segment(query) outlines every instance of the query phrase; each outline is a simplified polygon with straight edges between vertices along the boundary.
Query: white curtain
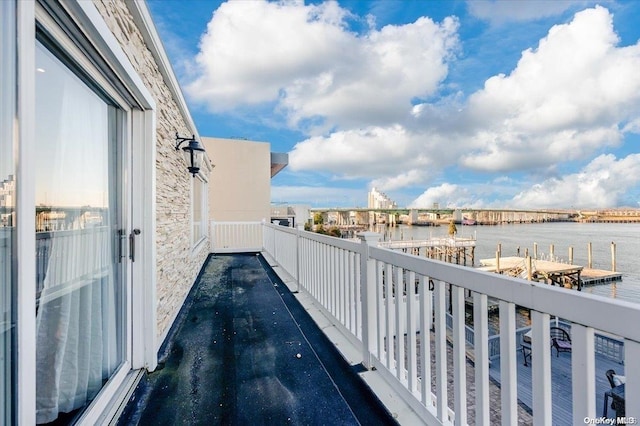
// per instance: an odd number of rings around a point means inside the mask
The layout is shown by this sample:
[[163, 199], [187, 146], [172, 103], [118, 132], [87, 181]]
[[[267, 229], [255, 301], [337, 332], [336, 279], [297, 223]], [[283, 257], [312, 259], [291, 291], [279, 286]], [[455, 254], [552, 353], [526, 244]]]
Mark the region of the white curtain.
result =
[[[36, 168], [36, 204], [49, 206], [57, 220], [65, 221], [63, 225], [52, 227], [50, 251], [37, 311], [36, 382], [37, 423], [54, 421], [60, 412], [69, 412], [84, 406], [94, 398], [120, 363], [123, 338], [117, 327], [123, 322], [121, 279], [116, 275], [117, 259], [113, 252], [118, 204], [116, 200], [114, 140], [109, 139], [115, 125], [110, 118], [110, 106], [72, 71], [41, 44], [37, 42], [36, 57]], [[83, 212], [91, 212], [93, 219], [89, 223], [80, 217]]]
[[37, 423], [43, 423], [55, 420], [60, 412], [69, 412], [81, 407], [92, 400], [118, 365], [117, 336], [115, 313], [116, 302], [114, 289], [115, 279], [111, 253], [111, 242], [109, 227], [102, 227], [53, 233], [51, 253], [37, 314], [37, 399]]

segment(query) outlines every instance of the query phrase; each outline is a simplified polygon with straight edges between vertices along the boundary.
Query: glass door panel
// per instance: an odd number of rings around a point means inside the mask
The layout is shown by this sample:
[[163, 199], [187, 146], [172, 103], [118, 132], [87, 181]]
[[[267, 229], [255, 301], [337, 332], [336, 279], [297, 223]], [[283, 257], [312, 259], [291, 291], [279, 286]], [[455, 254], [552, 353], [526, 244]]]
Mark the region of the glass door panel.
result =
[[119, 248], [123, 217], [120, 180], [118, 110], [89, 86], [42, 44], [37, 43], [36, 52], [36, 248], [37, 265], [36, 398], [37, 422], [67, 421], [86, 408], [125, 359], [125, 262], [121, 262]]
[[16, 115], [16, 75], [15, 71], [16, 55], [16, 17], [14, 1], [2, 1], [0, 5], [0, 424], [15, 424], [14, 406], [15, 384], [15, 292], [15, 273], [12, 260], [15, 247], [15, 171], [13, 144], [14, 139], [13, 128]]

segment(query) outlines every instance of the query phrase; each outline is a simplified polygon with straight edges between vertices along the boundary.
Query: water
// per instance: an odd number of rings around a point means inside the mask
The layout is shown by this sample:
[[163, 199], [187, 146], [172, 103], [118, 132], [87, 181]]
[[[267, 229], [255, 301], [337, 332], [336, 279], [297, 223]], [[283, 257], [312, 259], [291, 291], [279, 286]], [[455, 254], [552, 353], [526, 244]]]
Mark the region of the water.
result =
[[[584, 292], [640, 303], [640, 224], [590, 223], [555, 222], [539, 224], [514, 224], [491, 226], [467, 226], [457, 225], [458, 237], [476, 237], [475, 261], [477, 266], [480, 259], [494, 258], [499, 243], [502, 247], [502, 256], [516, 256], [518, 247], [522, 256], [526, 248], [532, 255], [534, 243], [538, 245], [538, 256], [548, 256], [553, 243], [555, 257], [567, 262], [569, 258], [569, 247], [574, 247], [573, 264], [587, 266], [587, 243], [592, 242], [592, 266], [596, 269], [611, 270], [611, 243], [616, 242], [616, 271], [622, 274], [622, 281], [614, 283], [585, 286]], [[436, 227], [416, 227], [401, 225], [394, 228], [387, 228], [387, 239], [426, 239], [430, 237], [447, 236], [448, 225]]]

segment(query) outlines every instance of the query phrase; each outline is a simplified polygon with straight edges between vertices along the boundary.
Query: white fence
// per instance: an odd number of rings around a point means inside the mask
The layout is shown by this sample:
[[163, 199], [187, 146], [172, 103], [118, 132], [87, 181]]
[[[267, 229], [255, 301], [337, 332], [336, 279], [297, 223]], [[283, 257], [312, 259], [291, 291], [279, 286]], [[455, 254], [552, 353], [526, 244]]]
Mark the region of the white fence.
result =
[[210, 221], [210, 231], [211, 253], [258, 252], [262, 250], [263, 240], [263, 226], [262, 222], [220, 222]]
[[[362, 349], [365, 367], [377, 369], [404, 400], [429, 424], [467, 424], [467, 394], [465, 340], [465, 291], [472, 291], [474, 302], [475, 424], [489, 424], [489, 353], [487, 297], [499, 299], [500, 330], [499, 353], [500, 359], [502, 424], [517, 424], [517, 360], [516, 305], [531, 309], [532, 323], [532, 349], [535, 354], [532, 360], [532, 393], [534, 424], [552, 424], [551, 363], [549, 328], [551, 315], [570, 321], [572, 338], [572, 396], [573, 418], [580, 423], [586, 418], [598, 418], [602, 400], [595, 397], [595, 330], [624, 338], [624, 359], [634, 361], [625, 363], [626, 387], [626, 416], [640, 416], [640, 360], [640, 314], [640, 305], [582, 293], [410, 255], [378, 247], [376, 234], [364, 235], [371, 241], [353, 242], [284, 227], [265, 224], [263, 248], [278, 264], [298, 281], [301, 290], [308, 292], [338, 321], [343, 332]], [[451, 284], [452, 306], [453, 372], [447, 372], [446, 289]], [[448, 409], [447, 392], [448, 374], [453, 376], [453, 411]], [[431, 363], [430, 334], [419, 331], [435, 329], [435, 363]], [[436, 377], [434, 385], [420, 377]]]

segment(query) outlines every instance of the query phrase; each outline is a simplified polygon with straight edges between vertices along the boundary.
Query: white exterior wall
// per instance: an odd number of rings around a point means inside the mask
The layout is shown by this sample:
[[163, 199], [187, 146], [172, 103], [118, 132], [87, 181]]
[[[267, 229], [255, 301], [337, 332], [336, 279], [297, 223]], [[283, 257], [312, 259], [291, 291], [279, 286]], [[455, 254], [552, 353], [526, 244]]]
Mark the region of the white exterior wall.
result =
[[202, 142], [211, 160], [215, 166], [210, 176], [209, 193], [209, 218], [214, 221], [221, 222], [250, 221], [269, 221], [271, 212], [270, 208], [271, 156], [270, 143], [231, 139], [202, 137]]

